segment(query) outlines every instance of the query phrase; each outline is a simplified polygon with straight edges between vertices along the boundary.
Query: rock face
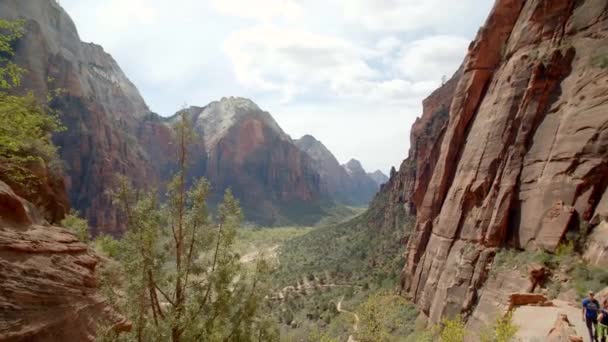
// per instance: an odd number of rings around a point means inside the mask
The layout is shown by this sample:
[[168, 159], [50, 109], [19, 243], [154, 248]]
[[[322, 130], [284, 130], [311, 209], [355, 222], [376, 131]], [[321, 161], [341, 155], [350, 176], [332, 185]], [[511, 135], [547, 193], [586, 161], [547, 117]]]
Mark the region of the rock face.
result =
[[32, 204], [17, 196], [8, 185], [0, 181], [0, 283], [2, 287], [0, 294], [0, 341], [94, 341], [98, 323], [102, 320], [120, 330], [130, 329], [130, 323], [107, 306], [102, 297], [98, 294], [95, 270], [98, 260], [97, 256], [90, 251], [86, 244], [79, 242], [76, 237], [64, 229], [46, 225]]
[[570, 322], [567, 315], [563, 314], [559, 314], [553, 327], [547, 336], [546, 341], [551, 342], [565, 342], [584, 341], [580, 336], [577, 336], [577, 332], [573, 325]]
[[382, 171], [378, 170], [376, 170], [376, 171], [372, 173], [368, 173], [368, 176], [374, 180], [378, 186], [380, 186], [385, 183], [389, 180], [389, 177], [385, 175]]
[[608, 267], [608, 221], [602, 221], [599, 225], [595, 227], [592, 233], [588, 238], [587, 243], [588, 244], [585, 251], [584, 258], [589, 262], [594, 265], [602, 267]]
[[205, 176], [212, 182], [216, 199], [220, 199], [225, 189], [231, 188], [243, 205], [248, 220], [267, 225], [285, 224], [291, 222], [311, 224], [317, 221], [322, 213], [322, 202], [327, 199], [321, 188], [319, 175], [313, 167], [313, 161], [293, 143], [291, 139], [279, 126], [269, 113], [262, 111], [252, 100], [230, 97], [212, 103], [202, 108], [192, 107], [188, 111], [205, 149], [206, 153], [195, 155], [195, 176]]
[[[483, 290], [487, 283], [487, 273], [497, 249], [503, 247], [554, 250], [569, 229], [576, 229], [579, 222], [591, 222], [605, 195], [608, 182], [608, 74], [605, 62], [608, 52], [603, 47], [608, 45], [608, 4], [603, 0], [574, 1], [498, 0], [470, 48], [460, 72], [440, 90], [445, 91], [444, 104], [449, 103], [449, 111], [431, 110], [419, 120], [412, 131], [412, 151], [399, 172], [392, 172], [390, 181], [384, 188], [391, 199], [389, 206], [402, 206], [418, 216], [415, 231], [408, 240], [403, 278], [403, 290], [435, 324], [445, 315], [483, 316]], [[514, 292], [526, 291], [527, 282], [522, 282], [520, 289], [510, 289]], [[420, 135], [420, 127], [429, 127], [428, 134]], [[426, 103], [424, 109], [440, 108]]]
[[423, 113], [421, 117], [416, 119], [411, 131], [409, 156], [402, 163], [398, 171], [392, 168], [388, 181], [384, 183], [370, 206], [375, 207], [381, 207], [384, 213], [378, 221], [373, 223], [379, 227], [392, 229], [401, 222], [401, 217], [408, 215], [415, 215], [416, 211], [415, 199], [420, 203], [420, 198], [425, 192], [431, 175], [436, 164], [443, 135], [448, 120], [449, 108], [453, 94], [462, 74], [462, 69], [454, 74], [452, 78], [423, 101]]
[[59, 223], [66, 215], [70, 209], [70, 205], [66, 191], [63, 176], [60, 172], [53, 171], [41, 159], [30, 161], [28, 166], [33, 180], [25, 186], [11, 181], [8, 177], [4, 177], [2, 165], [0, 163], [0, 181], [7, 183], [17, 195], [34, 204], [39, 210], [46, 220], [52, 223]]
[[[338, 160], [335, 157], [322, 143], [310, 135], [306, 135], [301, 138], [293, 142], [312, 159], [314, 168], [320, 175], [322, 186], [334, 199], [345, 204], [352, 205], [367, 205], [379, 188], [378, 182], [382, 180], [383, 175], [379, 170], [374, 174], [378, 181], [368, 173], [364, 175], [365, 171], [359, 162], [353, 159], [349, 162], [352, 168], [352, 170], [339, 164]], [[376, 182], [374, 187], [371, 181]]]
[[65, 93], [55, 99], [53, 105], [60, 113], [60, 118], [67, 130], [55, 136], [54, 141], [60, 148], [61, 157], [66, 163], [66, 182], [70, 201], [81, 214], [87, 217], [92, 227], [100, 231], [114, 233], [121, 229], [121, 225], [106, 193], [111, 188], [116, 174], [126, 174], [140, 186], [153, 183], [157, 178], [150, 162], [135, 135], [137, 128], [149, 111], [147, 106], [135, 87], [126, 77], [115, 61], [99, 46], [81, 42], [74, 24], [65, 11], [53, 0], [8, 0], [0, 2], [0, 18], [12, 20], [22, 18], [26, 20], [26, 34], [16, 45], [16, 62], [29, 71], [24, 75], [23, 88], [34, 90], [38, 96], [44, 97], [49, 90], [62, 89]]
[[[175, 169], [175, 145], [170, 127], [171, 119], [164, 119], [151, 112], [136, 88], [124, 74], [114, 59], [99, 46], [81, 42], [74, 24], [68, 15], [55, 0], [6, 0], [0, 2], [0, 18], [9, 20], [26, 19], [26, 35], [16, 43], [15, 62], [27, 70], [23, 82], [23, 88], [33, 90], [42, 100], [50, 90], [62, 89], [63, 93], [51, 103], [60, 113], [60, 118], [67, 130], [54, 136], [54, 141], [66, 166], [65, 179], [54, 180], [57, 188], [68, 187], [69, 203], [87, 219], [94, 233], [120, 234], [125, 226], [107, 193], [114, 187], [116, 175], [125, 175], [139, 188], [159, 187]], [[296, 147], [268, 113], [262, 111], [250, 100], [230, 98], [212, 103], [205, 107], [191, 107], [189, 111], [202, 138], [196, 142], [193, 167], [194, 176], [205, 176], [211, 180], [216, 190], [214, 200], [218, 199], [225, 188], [231, 187], [241, 200], [248, 220], [263, 224], [294, 223], [310, 223], [322, 214], [321, 201], [329, 201], [322, 191], [318, 174], [311, 165], [312, 161]], [[45, 197], [40, 203], [55, 203], [56, 207], [46, 209], [59, 220], [69, 206], [66, 201], [48, 201]]]
[[366, 172], [359, 161], [355, 159], [350, 159], [343, 167], [350, 178], [349, 193], [352, 198], [361, 203], [367, 203], [377, 193], [379, 188], [376, 182]]

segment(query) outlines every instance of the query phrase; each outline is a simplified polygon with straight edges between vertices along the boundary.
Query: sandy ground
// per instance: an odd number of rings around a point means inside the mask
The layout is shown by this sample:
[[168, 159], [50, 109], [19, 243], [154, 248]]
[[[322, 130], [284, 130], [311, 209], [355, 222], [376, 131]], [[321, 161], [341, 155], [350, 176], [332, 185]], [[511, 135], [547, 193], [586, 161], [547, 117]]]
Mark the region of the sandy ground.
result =
[[543, 341], [553, 326], [557, 318], [559, 313], [563, 313], [567, 315], [570, 323], [574, 325], [578, 335], [583, 337], [585, 342], [590, 342], [585, 325], [581, 318], [582, 317], [581, 308], [567, 302], [554, 300], [555, 307], [522, 306], [516, 309], [513, 315], [513, 321], [519, 328], [517, 336], [517, 341], [530, 342]]

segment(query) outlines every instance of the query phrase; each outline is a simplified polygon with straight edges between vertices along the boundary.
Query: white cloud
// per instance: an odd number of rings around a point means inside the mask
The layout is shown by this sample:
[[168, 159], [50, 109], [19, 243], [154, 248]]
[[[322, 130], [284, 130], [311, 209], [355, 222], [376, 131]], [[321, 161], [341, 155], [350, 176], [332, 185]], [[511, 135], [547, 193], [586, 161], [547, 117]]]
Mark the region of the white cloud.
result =
[[402, 75], [414, 81], [439, 81], [443, 75], [450, 77], [462, 62], [466, 53], [470, 41], [465, 38], [457, 36], [441, 36], [433, 36], [414, 41], [404, 46], [399, 55], [395, 65]]
[[230, 36], [224, 45], [224, 49], [234, 66], [237, 79], [246, 86], [280, 92], [285, 100], [291, 100], [295, 95], [304, 93], [316, 87], [329, 90], [340, 96], [349, 84], [377, 77], [379, 73], [367, 65], [365, 57], [372, 52], [340, 38], [312, 33], [298, 29], [282, 29], [276, 26], [266, 25], [239, 31]]
[[[480, 9], [485, 13], [493, 1], [467, 0], [450, 1], [442, 0], [348, 0], [332, 0], [343, 8], [345, 17], [348, 21], [362, 25], [372, 31], [389, 31], [393, 32], [426, 29], [448, 30], [454, 27], [471, 25], [471, 17], [478, 13]], [[481, 24], [474, 21], [473, 25]]]
[[397, 165], [405, 156], [409, 142], [408, 129], [420, 110], [421, 100], [439, 85], [442, 75], [450, 75], [460, 64], [468, 43], [487, 14], [493, 0], [469, 0], [455, 1], [433, 0], [231, 0], [60, 0], [62, 4], [73, 18], [84, 40], [99, 43], [115, 57], [127, 75], [138, 87], [152, 109], [170, 115], [184, 103], [203, 105], [222, 96], [242, 96], [251, 98], [272, 114], [287, 132], [295, 135], [310, 133], [326, 142], [342, 162], [352, 157], [360, 159], [366, 167], [387, 170], [390, 165]]
[[222, 14], [232, 15], [240, 17], [268, 21], [276, 17], [294, 20], [302, 17], [304, 11], [302, 7], [294, 1], [288, 0], [212, 0], [213, 7]]

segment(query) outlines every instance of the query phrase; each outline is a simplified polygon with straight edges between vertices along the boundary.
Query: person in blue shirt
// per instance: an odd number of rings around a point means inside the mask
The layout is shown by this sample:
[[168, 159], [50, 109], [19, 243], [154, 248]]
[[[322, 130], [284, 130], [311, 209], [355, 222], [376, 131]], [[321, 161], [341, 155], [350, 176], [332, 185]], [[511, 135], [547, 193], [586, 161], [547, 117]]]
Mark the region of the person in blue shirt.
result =
[[608, 299], [607, 299], [602, 302], [603, 306], [600, 310], [600, 312], [598, 320], [598, 331], [597, 329], [598, 334], [597, 338], [601, 340], [601, 342], [606, 342], [606, 338], [608, 337]]
[[589, 290], [588, 295], [582, 302], [582, 306], [583, 320], [586, 324], [589, 334], [591, 342], [592, 341], [598, 342], [597, 337], [597, 330], [598, 316], [600, 308], [599, 302], [594, 298], [594, 293]]

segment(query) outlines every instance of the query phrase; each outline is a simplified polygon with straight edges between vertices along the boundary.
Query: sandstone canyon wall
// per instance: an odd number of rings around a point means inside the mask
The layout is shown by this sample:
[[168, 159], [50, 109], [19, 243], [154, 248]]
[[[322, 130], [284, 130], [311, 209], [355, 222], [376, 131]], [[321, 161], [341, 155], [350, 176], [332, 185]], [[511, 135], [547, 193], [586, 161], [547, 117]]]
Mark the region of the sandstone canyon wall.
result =
[[506, 247], [532, 250], [541, 249], [553, 251], [569, 231], [578, 229], [581, 223], [595, 227], [605, 220], [603, 204], [608, 183], [608, 30], [608, 3], [604, 0], [526, 0], [498, 0], [484, 25], [471, 45], [461, 71], [435, 94], [442, 94], [439, 99], [428, 98], [425, 102], [425, 112], [412, 129], [412, 149], [409, 157], [383, 188], [383, 194], [391, 198], [386, 207], [400, 206], [417, 216], [416, 227], [407, 241], [406, 262], [403, 272], [403, 290], [434, 323], [442, 317], [462, 314], [469, 319], [469, 328], [479, 327], [481, 323], [491, 323], [491, 317], [482, 311], [502, 300], [499, 293], [508, 287], [511, 292], [525, 291], [529, 283], [507, 275], [488, 281], [487, 276], [497, 249]]
[[[67, 187], [70, 205], [87, 218], [94, 233], [103, 232], [118, 235], [124, 230], [124, 225], [108, 194], [115, 184], [116, 175], [125, 175], [139, 188], [161, 187], [175, 169], [175, 145], [170, 126], [172, 121], [151, 112], [137, 89], [126, 76], [113, 58], [98, 45], [81, 42], [74, 24], [68, 15], [55, 0], [2, 0], [0, 4], [0, 18], [9, 20], [24, 19], [26, 35], [16, 43], [15, 61], [29, 72], [24, 75], [23, 88], [33, 90], [42, 100], [50, 90], [61, 89], [62, 93], [53, 100], [52, 106], [59, 111], [61, 121], [67, 129], [53, 137], [65, 166], [65, 180], [55, 179], [56, 188]], [[262, 111], [254, 105], [256, 110], [239, 112], [238, 120], [226, 121], [223, 111], [212, 111], [206, 120], [192, 120], [200, 135], [193, 152], [192, 176], [209, 178], [214, 186], [214, 199], [218, 201], [226, 187], [231, 187], [242, 200], [247, 220], [263, 224], [300, 223], [310, 224], [323, 213], [323, 202], [331, 202], [319, 185], [319, 176], [312, 166], [311, 159], [299, 150], [268, 113]], [[214, 102], [205, 107], [193, 107], [187, 110], [192, 113], [226, 104], [230, 106], [244, 99], [229, 98]], [[48, 211], [57, 212], [66, 211], [69, 206], [66, 198]], [[53, 202], [42, 200], [47, 205]]]
[[34, 206], [14, 193], [8, 185], [0, 181], [0, 283], [2, 287], [0, 294], [0, 341], [94, 341], [99, 323], [108, 324], [119, 330], [130, 330], [130, 323], [111, 309], [99, 293], [95, 270], [99, 259], [86, 244], [79, 242], [76, 237], [65, 229], [48, 225]]
[[100, 46], [81, 42], [74, 24], [68, 15], [54, 0], [5, 0], [0, 3], [0, 15], [3, 19], [14, 20], [25, 19], [25, 36], [16, 44], [16, 62], [28, 71], [24, 76], [23, 88], [33, 90], [43, 99], [50, 90], [61, 89], [64, 93], [57, 97], [52, 105], [60, 111], [62, 124], [68, 128], [55, 136], [54, 141], [60, 148], [60, 154], [65, 163], [66, 183], [71, 204], [85, 216], [93, 227], [100, 231], [116, 233], [122, 226], [107, 194], [113, 183], [116, 174], [128, 175], [139, 186], [150, 184], [156, 180], [152, 166], [143, 149], [132, 133], [149, 110], [136, 88], [127, 78], [114, 60]]
[[367, 174], [359, 162], [353, 159], [350, 163], [352, 170], [345, 165], [341, 165], [336, 158], [322, 142], [310, 135], [306, 135], [294, 141], [297, 147], [304, 152], [312, 159], [314, 168], [319, 174], [323, 189], [335, 199], [344, 204], [358, 206], [367, 205], [378, 191], [380, 183], [387, 181], [386, 176], [379, 171], [372, 174]]

